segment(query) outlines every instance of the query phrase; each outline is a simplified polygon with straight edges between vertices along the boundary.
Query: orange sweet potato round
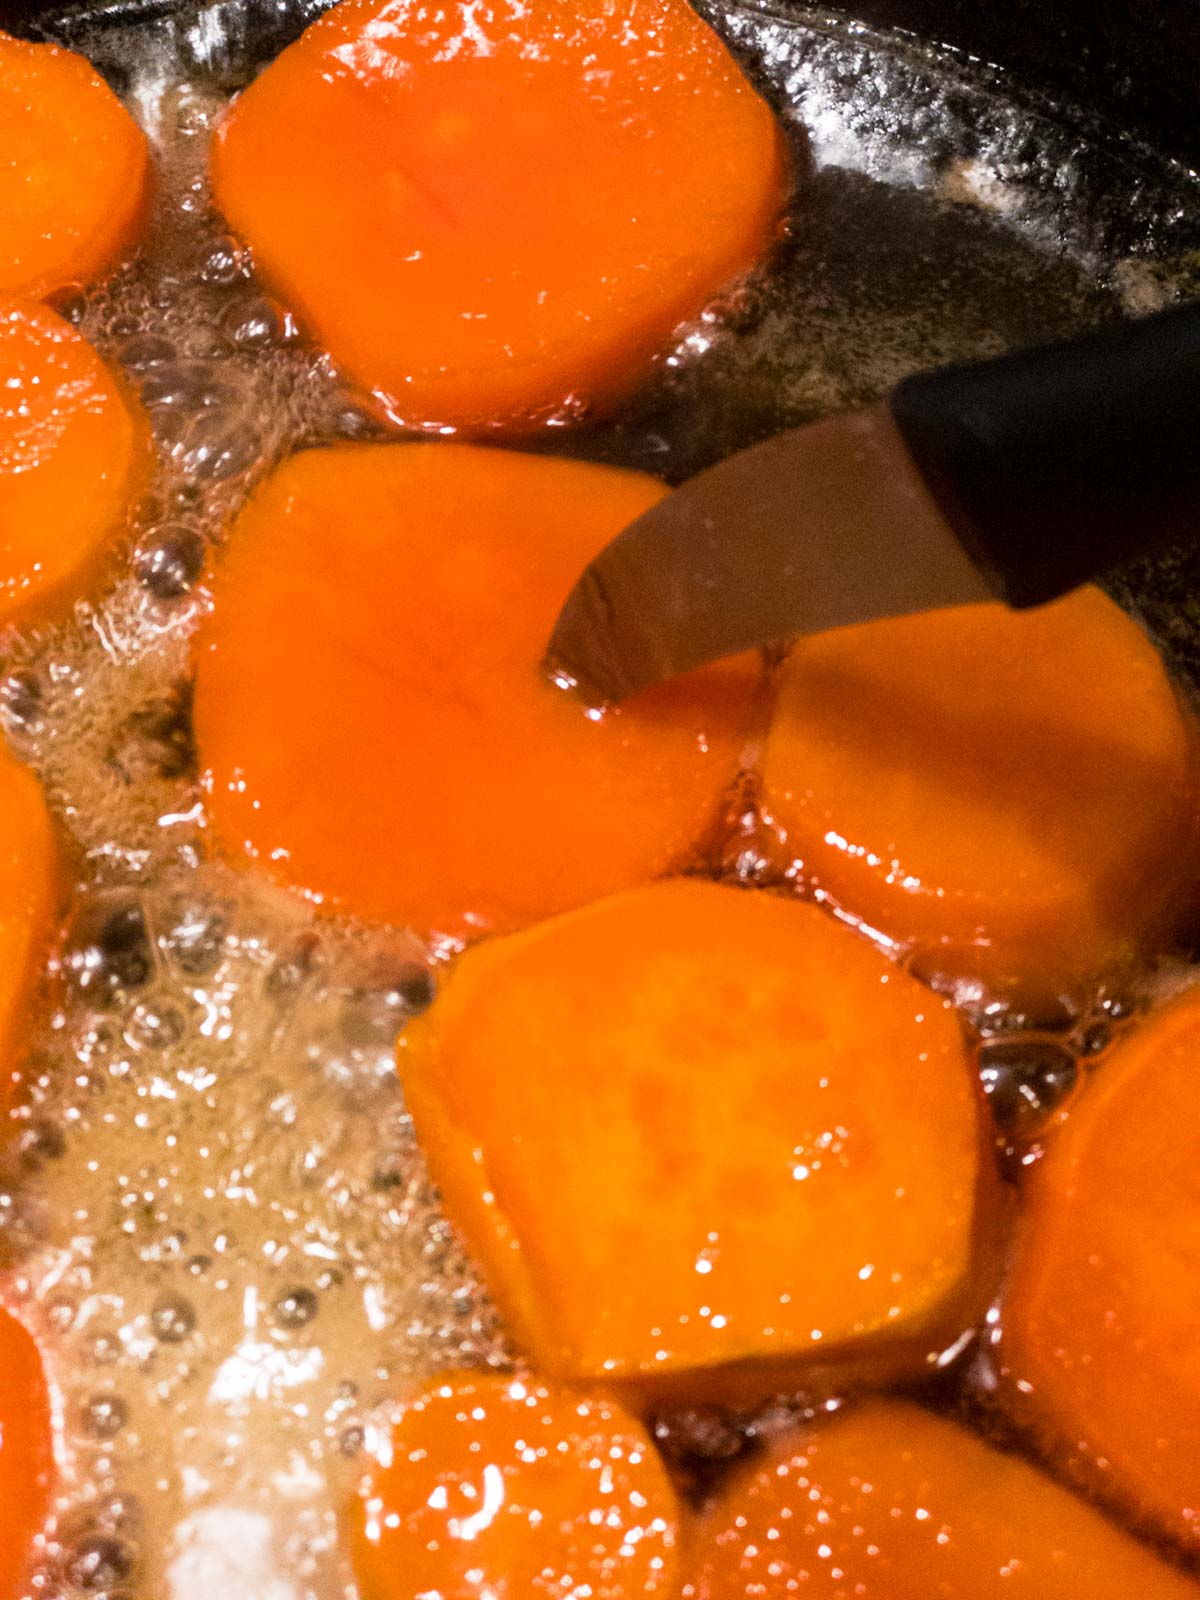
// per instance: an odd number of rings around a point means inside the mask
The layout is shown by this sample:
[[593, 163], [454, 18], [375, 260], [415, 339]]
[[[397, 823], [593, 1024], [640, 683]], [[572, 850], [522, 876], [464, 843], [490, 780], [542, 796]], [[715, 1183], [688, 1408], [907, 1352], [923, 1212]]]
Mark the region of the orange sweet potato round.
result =
[[0, 1310], [0, 1600], [19, 1600], [30, 1592], [27, 1582], [32, 1564], [32, 1542], [48, 1515], [53, 1477], [53, 1460], [49, 1399], [41, 1362], [32, 1338], [15, 1319]]
[[839, 630], [799, 642], [785, 667], [763, 764], [764, 805], [781, 834], [783, 855], [847, 912], [917, 953], [924, 971], [1003, 980], [1009, 986], [1089, 975], [1121, 963], [1164, 926], [1188, 888], [1197, 853], [1195, 732], [1149, 639], [1100, 591], [1086, 587], [1055, 603], [1022, 614], [986, 604]]
[[84, 338], [47, 307], [28, 300], [0, 299], [0, 622], [23, 621], [74, 597], [108, 552], [132, 499], [149, 476], [151, 458], [149, 425], [141, 409]]
[[1011, 1406], [1085, 1483], [1200, 1555], [1200, 1339], [1200, 1130], [1194, 1102], [1200, 1075], [1200, 993], [1193, 991], [1153, 1016], [1112, 1052], [1047, 1137], [1045, 1152], [1030, 1173], [1015, 1262], [1003, 1303], [1002, 1365]]
[[0, 745], [0, 1114], [7, 1107], [31, 990], [39, 963], [50, 939], [61, 888], [59, 860], [51, 821], [38, 780]]
[[195, 725], [216, 831], [228, 851], [250, 854], [277, 878], [358, 913], [455, 936], [517, 926], [659, 874], [691, 855], [718, 818], [762, 675], [756, 657], [738, 658], [662, 687], [598, 719], [544, 677], [541, 660], [557, 610], [580, 570], [613, 535], [666, 491], [644, 474], [454, 444], [348, 446], [309, 452], [287, 461], [259, 491], [234, 528], [215, 580], [215, 606], [199, 640]]
[[459, 2], [433, 8], [407, 0], [343, 0], [279, 57], [241, 97], [218, 132], [211, 165], [215, 198], [235, 231], [253, 247], [258, 270], [344, 370], [398, 423], [468, 427], [543, 421], [547, 413], [606, 403], [632, 385], [681, 320], [698, 313], [727, 280], [749, 268], [768, 242], [782, 201], [784, 161], [772, 113], [741, 75], [723, 45], [684, 0], [502, 0], [485, 8]]
[[430, 1013], [401, 1036], [397, 1063], [433, 1176], [522, 1346], [542, 1371], [573, 1380], [634, 1380], [704, 1393], [765, 1391], [804, 1370], [847, 1361], [864, 1367], [894, 1354], [911, 1368], [960, 1333], [979, 1310], [980, 1236], [994, 1200], [981, 1095], [956, 1020], [946, 1005], [817, 908], [784, 898], [685, 879], [628, 892], [465, 954]]
[[111, 267], [134, 239], [145, 209], [150, 170], [147, 139], [101, 77], [83, 57], [55, 45], [30, 43], [0, 32], [0, 295], [20, 294], [39, 298], [92, 283]]
[[409, 1400], [389, 1434], [384, 1463], [370, 1474], [349, 1516], [354, 1564], [363, 1600], [463, 1600], [482, 1594], [497, 1600], [530, 1600], [536, 1596], [594, 1596], [596, 1600], [676, 1600], [679, 1509], [663, 1465], [643, 1427], [605, 1395], [576, 1392], [524, 1378], [458, 1372], [448, 1375]]
[[1002, 1454], [952, 1422], [935, 1417], [908, 1403], [884, 1401], [863, 1405], [810, 1430], [782, 1435], [723, 1488], [689, 1532], [687, 1600], [928, 1600], [1134, 1600], [1195, 1600], [1200, 1587], [1020, 1458]]

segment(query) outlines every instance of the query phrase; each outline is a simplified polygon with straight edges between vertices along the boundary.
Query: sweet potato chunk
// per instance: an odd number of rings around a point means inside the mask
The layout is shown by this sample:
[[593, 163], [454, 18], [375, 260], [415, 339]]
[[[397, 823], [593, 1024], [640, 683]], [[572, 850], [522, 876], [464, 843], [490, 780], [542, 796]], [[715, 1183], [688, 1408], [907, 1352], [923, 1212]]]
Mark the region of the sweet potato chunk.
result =
[[758, 1359], [787, 1370], [906, 1347], [919, 1363], [936, 1342], [960, 1332], [988, 1172], [979, 1093], [955, 1019], [944, 1004], [813, 905], [684, 879], [630, 892], [466, 954], [431, 1012], [401, 1037], [397, 1061], [433, 1175], [522, 1345], [542, 1370], [566, 1379], [685, 1379], [683, 1386], [715, 1394], [729, 1377], [744, 1390], [777, 1377], [713, 1370]]
[[363, 1600], [465, 1600], [482, 1594], [497, 1600], [532, 1600], [536, 1596], [594, 1596], [598, 1600], [676, 1600], [678, 1508], [666, 1472], [642, 1426], [604, 1395], [578, 1393], [521, 1378], [457, 1372], [431, 1386], [408, 1402], [391, 1432], [383, 1464], [370, 1475], [350, 1516], [353, 1556]]
[[854, 1409], [813, 1430], [782, 1436], [728, 1484], [697, 1522], [688, 1539], [686, 1600], [787, 1600], [796, 1595], [822, 1600], [971, 1600], [1196, 1600], [1200, 1585], [1171, 1567], [1020, 1458], [1002, 1454], [960, 1427], [902, 1402], [877, 1402]]
[[48, 1515], [53, 1472], [49, 1399], [41, 1362], [32, 1338], [15, 1319], [0, 1310], [0, 1600], [19, 1600], [30, 1592], [27, 1582], [32, 1564], [32, 1542]]
[[149, 475], [150, 429], [142, 411], [87, 341], [50, 309], [29, 300], [0, 299], [0, 623], [21, 620], [72, 597], [103, 559], [133, 497]]
[[132, 243], [145, 208], [150, 166], [147, 139], [101, 77], [83, 57], [51, 44], [35, 44], [0, 33], [0, 295], [19, 294], [42, 298], [66, 289], [86, 286], [104, 274]]
[[546, 679], [539, 664], [559, 606], [582, 567], [626, 523], [666, 492], [645, 475], [466, 446], [419, 444], [340, 447], [301, 454], [276, 471], [239, 520], [216, 578], [214, 615], [200, 637], [194, 726], [209, 775], [212, 819], [227, 848], [247, 851], [278, 878], [363, 914], [461, 937], [480, 929], [513, 927], [658, 875], [691, 854], [718, 817], [761, 677], [756, 657], [737, 658], [651, 692], [598, 720]]
[[723, 284], [750, 266], [767, 244], [782, 200], [784, 161], [774, 119], [714, 34], [683, 0], [502, 0], [484, 9], [460, 0], [433, 8], [402, 0], [343, 0], [279, 57], [235, 104], [215, 139], [212, 169], [215, 198], [235, 231], [253, 247], [259, 271], [343, 369], [399, 423], [469, 427], [543, 421], [547, 414], [605, 403], [633, 384], [679, 322], [700, 312]]
[[1196, 860], [1194, 733], [1154, 648], [1138, 627], [1098, 590], [1085, 588], [1052, 605], [1018, 614], [999, 606], [970, 607], [842, 630], [800, 641], [786, 666], [764, 761], [765, 806], [783, 835], [785, 854], [802, 862], [804, 873], [845, 910], [903, 945], [916, 945], [924, 970], [984, 976], [1019, 986], [1021, 980], [1086, 975], [1118, 963], [1167, 918]]
[[0, 1114], [9, 1103], [13, 1069], [20, 1054], [20, 1038], [32, 985], [50, 937], [62, 881], [51, 822], [38, 781], [0, 745]]
[[1086, 1483], [1194, 1552], [1200, 1553], [1200, 1129], [1195, 1109], [1200, 1074], [1200, 994], [1194, 991], [1159, 1012], [1116, 1048], [1047, 1138], [1045, 1154], [1031, 1171], [1016, 1259], [1004, 1302], [1001, 1356], [1012, 1406]]

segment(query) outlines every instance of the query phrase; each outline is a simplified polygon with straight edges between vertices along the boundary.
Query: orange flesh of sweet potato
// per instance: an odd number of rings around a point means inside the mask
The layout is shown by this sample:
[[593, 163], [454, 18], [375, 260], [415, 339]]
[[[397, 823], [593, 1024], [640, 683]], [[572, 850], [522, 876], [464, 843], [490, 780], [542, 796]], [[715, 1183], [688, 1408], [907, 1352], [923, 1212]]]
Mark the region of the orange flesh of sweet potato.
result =
[[16, 1320], [0, 1311], [0, 1600], [19, 1600], [30, 1592], [26, 1583], [32, 1563], [32, 1542], [48, 1514], [53, 1476], [53, 1462], [49, 1400], [40, 1360], [32, 1338]]
[[1124, 1504], [1134, 1515], [1200, 1555], [1200, 1126], [1195, 1109], [1200, 1074], [1200, 994], [1193, 991], [1156, 1014], [1113, 1050], [1047, 1138], [1045, 1152], [1031, 1172], [1013, 1271], [1004, 1299], [1001, 1359], [1013, 1407], [1095, 1491]]
[[371, 1474], [349, 1517], [355, 1570], [364, 1600], [465, 1600], [484, 1594], [496, 1600], [532, 1600], [536, 1595], [591, 1596], [598, 1600], [674, 1600], [678, 1592], [677, 1555], [678, 1507], [664, 1467], [642, 1426], [604, 1395], [574, 1393], [531, 1380], [467, 1373], [450, 1375], [413, 1398], [391, 1431], [385, 1464]]
[[1023, 1460], [1002, 1454], [963, 1429], [906, 1403], [887, 1401], [864, 1405], [806, 1432], [783, 1436], [731, 1480], [696, 1523], [688, 1538], [686, 1600], [789, 1600], [794, 1595], [831, 1600], [1134, 1600], [1196, 1600], [1200, 1584], [1174, 1569]]
[[948, 1342], [960, 1332], [988, 1166], [978, 1089], [957, 1024], [945, 1005], [812, 905], [686, 879], [629, 892], [465, 955], [430, 1014], [401, 1036], [397, 1063], [433, 1175], [523, 1348], [544, 1372], [572, 1379], [685, 1379], [702, 1392], [715, 1368], [757, 1360], [800, 1366], [938, 1331]]
[[913, 942], [936, 971], [1013, 972], [1017, 978], [1086, 973], [1120, 962], [1163, 920], [1196, 858], [1194, 733], [1152, 644], [1114, 604], [1093, 588], [1042, 608], [1017, 614], [997, 605], [963, 608], [843, 630], [801, 641], [785, 667], [763, 765], [764, 805], [806, 874], [842, 908], [901, 944]]
[[73, 596], [103, 559], [132, 499], [150, 474], [150, 436], [144, 413], [84, 338], [48, 308], [28, 300], [0, 299], [0, 622], [22, 621]]
[[145, 210], [150, 169], [147, 139], [101, 77], [83, 57], [51, 44], [35, 44], [0, 33], [0, 296], [17, 294], [40, 298], [90, 284], [103, 275], [132, 243]]
[[0, 746], [0, 1113], [8, 1106], [15, 1064], [20, 1054], [20, 1033], [39, 962], [50, 938], [61, 886], [59, 860], [51, 822], [38, 781]]
[[209, 770], [211, 816], [226, 847], [255, 855], [276, 877], [365, 915], [459, 936], [481, 929], [510, 928], [658, 875], [691, 852], [717, 818], [761, 678], [757, 658], [736, 658], [645, 695], [598, 720], [545, 678], [539, 665], [558, 607], [582, 567], [622, 526], [666, 492], [643, 474], [458, 445], [347, 446], [310, 452], [287, 461], [258, 493], [235, 527], [215, 581], [215, 610], [199, 641], [195, 723], [201, 760]]
[[773, 114], [745, 81], [723, 45], [683, 0], [502, 0], [484, 9], [460, 0], [430, 8], [410, 0], [344, 0], [279, 57], [238, 100], [217, 135], [212, 161], [213, 194], [233, 229], [253, 247], [259, 271], [345, 371], [399, 422], [464, 426], [536, 421], [566, 406], [604, 404], [632, 385], [681, 320], [699, 313], [723, 284], [752, 265], [767, 244], [783, 198], [784, 162]]

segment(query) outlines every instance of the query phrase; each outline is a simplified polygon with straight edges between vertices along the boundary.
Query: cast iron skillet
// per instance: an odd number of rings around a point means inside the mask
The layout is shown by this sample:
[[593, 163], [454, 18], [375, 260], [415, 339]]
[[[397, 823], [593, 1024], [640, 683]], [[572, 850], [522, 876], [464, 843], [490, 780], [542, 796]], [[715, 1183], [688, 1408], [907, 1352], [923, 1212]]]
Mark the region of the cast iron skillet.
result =
[[[1200, 0], [1008, 0], [1003, 4], [975, 0], [830, 0], [828, 11], [853, 16], [879, 27], [904, 29], [931, 43], [948, 45], [1003, 68], [1020, 84], [1079, 105], [1149, 140], [1166, 154], [1200, 166]], [[0, 0], [0, 25], [10, 31], [38, 36], [40, 19], [72, 10], [130, 18], [156, 16], [182, 8], [177, 0], [103, 0], [70, 8], [43, 0]], [[249, 0], [248, 8], [271, 14], [270, 0]]]

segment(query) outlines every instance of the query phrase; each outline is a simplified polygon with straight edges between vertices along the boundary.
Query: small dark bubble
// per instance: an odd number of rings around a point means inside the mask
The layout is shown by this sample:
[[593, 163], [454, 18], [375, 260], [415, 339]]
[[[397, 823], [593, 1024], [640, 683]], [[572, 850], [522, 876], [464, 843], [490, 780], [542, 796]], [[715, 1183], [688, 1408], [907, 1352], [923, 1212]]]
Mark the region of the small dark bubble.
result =
[[280, 1326], [291, 1329], [303, 1327], [314, 1319], [319, 1309], [319, 1302], [315, 1293], [307, 1288], [299, 1287], [288, 1290], [278, 1298], [275, 1304], [275, 1317]]
[[133, 76], [129, 66], [110, 60], [105, 61], [97, 69], [113, 92], [119, 99], [126, 99], [130, 94], [133, 83]]
[[248, 268], [244, 253], [233, 238], [225, 238], [212, 243], [207, 249], [201, 262], [199, 276], [204, 283], [214, 286], [228, 286], [247, 276]]
[[67, 1577], [72, 1584], [91, 1593], [110, 1590], [130, 1576], [134, 1568], [133, 1552], [125, 1542], [107, 1535], [95, 1534], [79, 1541], [70, 1552], [67, 1563]]
[[410, 1015], [419, 1015], [431, 1007], [436, 995], [436, 983], [432, 972], [416, 964], [410, 964], [401, 969], [393, 981], [393, 987]]
[[398, 1160], [389, 1160], [379, 1164], [373, 1172], [371, 1182], [372, 1188], [379, 1192], [390, 1192], [404, 1187], [408, 1180], [404, 1167]]
[[1086, 1027], [1080, 1037], [1080, 1051], [1086, 1055], [1096, 1055], [1106, 1049], [1111, 1041], [1111, 1028], [1107, 1022], [1097, 1021]]
[[122, 1345], [118, 1336], [111, 1332], [103, 1331], [92, 1335], [90, 1351], [92, 1360], [98, 1366], [109, 1366], [115, 1364], [122, 1356]]
[[[217, 328], [205, 327], [193, 333], [188, 339], [186, 348], [188, 356], [194, 359], [211, 362], [218, 362], [229, 355], [229, 342]], [[205, 404], [216, 404], [236, 393], [232, 387], [218, 380], [205, 389]]]
[[87, 311], [87, 298], [81, 293], [69, 293], [55, 300], [55, 308], [60, 316], [71, 325], [77, 327], [82, 323]]
[[142, 1506], [136, 1497], [126, 1492], [118, 1491], [105, 1497], [92, 1508], [89, 1520], [96, 1531], [112, 1536], [134, 1538], [140, 1533], [144, 1518]]
[[674, 1462], [693, 1460], [714, 1461], [728, 1461], [742, 1453], [745, 1447], [745, 1437], [730, 1416], [717, 1406], [701, 1405], [660, 1413], [653, 1419], [652, 1430], [653, 1436], [664, 1456]]
[[192, 724], [192, 684], [185, 680], [169, 692], [145, 703], [129, 715], [119, 726], [107, 753], [108, 762], [131, 784], [154, 778], [172, 779], [193, 775], [197, 766]]
[[144, 525], [154, 523], [164, 515], [164, 505], [160, 495], [153, 493], [148, 493], [138, 498], [134, 503], [132, 509], [132, 515], [137, 524]]
[[204, 505], [205, 493], [198, 485], [190, 483], [182, 483], [175, 488], [172, 494], [172, 502], [177, 509], [185, 512], [198, 510]]
[[192, 1277], [202, 1277], [210, 1270], [213, 1264], [211, 1256], [199, 1254], [190, 1258], [186, 1264], [186, 1270]]
[[169, 340], [157, 335], [142, 333], [125, 340], [118, 351], [119, 359], [126, 368], [135, 373], [141, 373], [173, 361], [176, 355], [175, 349]]
[[193, 1333], [196, 1322], [195, 1311], [190, 1302], [178, 1296], [165, 1296], [154, 1305], [150, 1315], [151, 1325], [156, 1338], [161, 1342], [171, 1344], [181, 1343]]
[[9, 674], [0, 685], [0, 706], [9, 725], [26, 732], [35, 732], [40, 725], [43, 703], [43, 685], [37, 674], [27, 670], [18, 670]]
[[370, 987], [355, 990], [343, 1004], [340, 1020], [341, 1036], [355, 1049], [389, 1048], [409, 1018], [428, 1009], [434, 999], [435, 987], [432, 973], [415, 963], [406, 963]]
[[352, 1457], [356, 1455], [363, 1449], [365, 1442], [365, 1429], [360, 1425], [351, 1425], [344, 1429], [339, 1438], [339, 1450], [343, 1456]]
[[744, 334], [751, 331], [762, 321], [764, 302], [761, 292], [748, 285], [744, 285], [726, 295], [717, 307], [717, 320], [729, 331]]
[[189, 977], [209, 976], [221, 961], [230, 923], [231, 909], [226, 902], [212, 901], [190, 895], [180, 895], [173, 900], [169, 909], [168, 923], [164, 937], [173, 963]]
[[209, 108], [203, 104], [191, 103], [182, 105], [177, 112], [176, 121], [176, 129], [180, 134], [189, 137], [207, 133], [210, 129], [212, 118]]
[[113, 1394], [99, 1394], [89, 1398], [81, 1409], [81, 1423], [84, 1431], [94, 1438], [104, 1440], [112, 1439], [122, 1430], [128, 1419], [128, 1411], [124, 1400]]
[[1107, 1018], [1115, 1022], [1124, 1021], [1134, 1014], [1135, 1007], [1133, 1001], [1127, 996], [1117, 995], [1105, 996], [1101, 1003], [1101, 1008]]
[[335, 414], [332, 431], [339, 437], [350, 440], [372, 439], [380, 433], [380, 425], [370, 414], [356, 406], [346, 405]]
[[43, 1160], [58, 1160], [64, 1155], [66, 1148], [65, 1138], [62, 1129], [56, 1124], [43, 1119], [30, 1124], [22, 1130], [18, 1143], [18, 1148], [24, 1160], [35, 1166]]
[[267, 994], [274, 1000], [289, 1000], [311, 975], [317, 966], [320, 946], [316, 936], [308, 935], [299, 941], [289, 952], [277, 959], [267, 975], [264, 986]]
[[218, 412], [200, 414], [188, 424], [175, 451], [181, 468], [191, 476], [202, 481], [221, 482], [239, 475], [252, 465], [259, 454], [260, 440], [255, 430], [245, 418], [232, 419]]
[[340, 1286], [345, 1279], [341, 1270], [335, 1267], [329, 1267], [321, 1271], [315, 1280], [317, 1288], [323, 1292]]
[[158, 599], [169, 600], [178, 598], [190, 591], [203, 572], [207, 544], [199, 530], [180, 525], [162, 529], [157, 534], [154, 543], [139, 551], [135, 561], [136, 574], [140, 583]]
[[149, 368], [141, 377], [141, 396], [145, 405], [157, 410], [196, 409], [205, 404], [205, 396], [212, 385], [215, 375], [213, 368], [206, 363], [177, 360]]
[[64, 955], [64, 968], [69, 979], [78, 990], [109, 1002], [119, 993], [139, 989], [147, 983], [153, 971], [153, 957], [143, 908], [136, 894], [127, 890], [109, 890], [85, 899], [77, 909], [68, 934]]
[[170, 310], [175, 306], [180, 290], [179, 280], [169, 276], [164, 275], [157, 280], [150, 293], [150, 299], [153, 306], [160, 310]]
[[156, 1050], [167, 1050], [181, 1041], [187, 1029], [182, 1013], [175, 1006], [142, 1004], [136, 1008], [126, 1028], [126, 1037], [131, 1046]]
[[222, 318], [222, 326], [231, 343], [239, 349], [255, 350], [268, 348], [284, 338], [284, 321], [276, 307], [261, 295], [246, 299], [239, 299], [227, 308]]
[[1040, 1131], [1049, 1117], [1074, 1088], [1077, 1076], [1076, 1064], [1069, 1051], [1052, 1039], [1013, 1038], [989, 1040], [981, 1046], [979, 1062], [980, 1079], [999, 1130], [1011, 1136], [1028, 1138]]
[[139, 320], [135, 317], [127, 315], [122, 315], [114, 319], [110, 325], [111, 335], [118, 339], [128, 339], [141, 332], [141, 326]]
[[56, 1332], [63, 1333], [69, 1331], [74, 1322], [78, 1309], [76, 1302], [66, 1297], [57, 1297], [46, 1304], [46, 1312], [49, 1323]]

